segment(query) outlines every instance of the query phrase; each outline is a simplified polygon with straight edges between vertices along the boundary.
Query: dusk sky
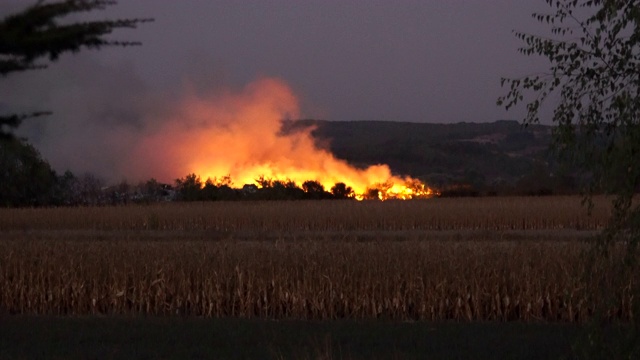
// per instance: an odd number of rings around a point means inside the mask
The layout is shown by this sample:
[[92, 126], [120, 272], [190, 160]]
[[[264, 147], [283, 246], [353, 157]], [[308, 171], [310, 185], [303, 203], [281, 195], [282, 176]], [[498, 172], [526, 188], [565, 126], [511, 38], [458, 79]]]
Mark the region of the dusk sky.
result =
[[[142, 47], [110, 48], [65, 56], [47, 70], [13, 75], [0, 81], [1, 107], [15, 110], [44, 109], [53, 111], [54, 115], [45, 120], [36, 120], [21, 129], [55, 165], [65, 166], [56, 159], [61, 150], [60, 139], [74, 143], [67, 151], [71, 153], [81, 148], [95, 157], [108, 150], [97, 146], [110, 140], [92, 138], [102, 133], [103, 127], [123, 123], [141, 127], [140, 114], [156, 104], [183, 96], [187, 92], [207, 92], [241, 88], [259, 78], [277, 78], [289, 85], [301, 102], [300, 117], [331, 120], [385, 120], [438, 123], [495, 121], [501, 119], [522, 119], [522, 111], [507, 112], [496, 105], [496, 99], [506, 91], [500, 88], [500, 76], [521, 76], [544, 70], [543, 60], [521, 56], [516, 49], [522, 44], [512, 35], [512, 30], [540, 33], [545, 30], [531, 18], [531, 13], [548, 9], [544, 1], [485, 0], [317, 1], [272, 0], [268, 1], [154, 0], [121, 0], [118, 5], [92, 15], [101, 18], [128, 17], [152, 17], [156, 22], [142, 25], [137, 30], [117, 30], [112, 37], [118, 39], [142, 41]], [[22, 8], [34, 1], [2, 0], [0, 16]], [[71, 164], [72, 168], [83, 168], [83, 164]], [[76, 136], [77, 129], [81, 129], [83, 136]]]
[[479, 0], [321, 1], [215, 1], [205, 0], [177, 1], [169, 0], [139, 1], [123, 1], [111, 12], [119, 16], [154, 17], [157, 23], [142, 26], [138, 31], [120, 31], [118, 37], [142, 40], [144, 47], [130, 50], [119, 49], [99, 56], [102, 61], [133, 63], [136, 72], [151, 84], [162, 86], [174, 86], [184, 80], [195, 81], [206, 87], [221, 84], [244, 85], [259, 76], [279, 77], [291, 85], [305, 103], [304, 116], [334, 120], [362, 120], [367, 119], [424, 122], [484, 122], [518, 115], [509, 114], [495, 105], [496, 98], [504, 92], [499, 85], [500, 76], [527, 74], [534, 71], [535, 60], [520, 56], [515, 49], [522, 44], [512, 35], [512, 30], [536, 31], [538, 24], [529, 16], [533, 12], [547, 9], [543, 1]]

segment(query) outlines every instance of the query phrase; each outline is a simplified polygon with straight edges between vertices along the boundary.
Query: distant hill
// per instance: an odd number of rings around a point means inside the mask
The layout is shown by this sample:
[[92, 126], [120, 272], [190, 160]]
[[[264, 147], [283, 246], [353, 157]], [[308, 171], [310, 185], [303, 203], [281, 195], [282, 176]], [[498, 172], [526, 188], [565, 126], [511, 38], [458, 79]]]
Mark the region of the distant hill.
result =
[[516, 121], [498, 121], [491, 123], [471, 123], [437, 124], [382, 121], [349, 121], [339, 122], [319, 120], [299, 120], [286, 123], [283, 127], [283, 132], [290, 132], [309, 126], [315, 126], [313, 134], [319, 146], [330, 149], [338, 158], [342, 158], [359, 167], [383, 163], [388, 164], [394, 173], [417, 177], [437, 186], [443, 186], [453, 183], [468, 183], [476, 185], [507, 184], [514, 184], [531, 173], [541, 166], [547, 168], [551, 138], [551, 130], [550, 126], [535, 125], [525, 128]]

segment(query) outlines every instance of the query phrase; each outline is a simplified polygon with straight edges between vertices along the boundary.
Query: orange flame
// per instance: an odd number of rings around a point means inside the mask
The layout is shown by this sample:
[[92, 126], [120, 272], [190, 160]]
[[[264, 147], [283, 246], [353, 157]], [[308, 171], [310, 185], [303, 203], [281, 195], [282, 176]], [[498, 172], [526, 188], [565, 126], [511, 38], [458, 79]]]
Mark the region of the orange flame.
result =
[[393, 176], [387, 165], [377, 165], [362, 169], [355, 168], [327, 151], [317, 147], [311, 134], [312, 127], [286, 135], [281, 133], [282, 119], [298, 117], [298, 102], [291, 89], [281, 81], [273, 79], [263, 79], [252, 83], [238, 94], [228, 93], [210, 98], [190, 97], [182, 103], [176, 115], [163, 122], [161, 126], [142, 140], [132, 156], [133, 160], [128, 172], [140, 175], [152, 173], [162, 180], [172, 179], [191, 173], [199, 174], [203, 179], [230, 176], [234, 186], [253, 184], [261, 177], [274, 180], [291, 180], [299, 186], [306, 180], [316, 180], [327, 189], [341, 182], [352, 188], [358, 199], [362, 199], [375, 188], [380, 199], [398, 198], [403, 199], [432, 196], [436, 193], [419, 181], [411, 178]]

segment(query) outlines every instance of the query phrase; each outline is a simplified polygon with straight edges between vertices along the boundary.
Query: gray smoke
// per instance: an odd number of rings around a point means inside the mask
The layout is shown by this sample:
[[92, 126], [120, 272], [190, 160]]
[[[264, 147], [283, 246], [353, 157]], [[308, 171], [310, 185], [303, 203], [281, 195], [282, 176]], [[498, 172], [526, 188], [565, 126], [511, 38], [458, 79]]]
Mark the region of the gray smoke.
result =
[[126, 175], [118, 173], [118, 162], [125, 158], [138, 137], [148, 125], [145, 114], [153, 113], [162, 102], [150, 98], [155, 96], [135, 74], [132, 67], [124, 63], [114, 67], [102, 65], [90, 56], [66, 56], [58, 63], [52, 64], [49, 69], [14, 73], [0, 81], [0, 95], [3, 105], [2, 112], [25, 113], [37, 111], [51, 111], [53, 115], [26, 120], [16, 133], [27, 138], [58, 171], [91, 172], [108, 180], [118, 180]]

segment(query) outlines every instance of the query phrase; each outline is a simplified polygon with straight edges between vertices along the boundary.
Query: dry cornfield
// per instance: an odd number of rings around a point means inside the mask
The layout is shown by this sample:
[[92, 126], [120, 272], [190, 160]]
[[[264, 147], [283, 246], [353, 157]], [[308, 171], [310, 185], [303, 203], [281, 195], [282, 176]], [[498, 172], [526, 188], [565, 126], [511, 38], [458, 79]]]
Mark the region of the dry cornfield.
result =
[[13, 230], [178, 230], [209, 230], [221, 233], [243, 231], [272, 232], [321, 231], [343, 231], [438, 230], [482, 229], [487, 230], [552, 230], [559, 229], [592, 230], [601, 229], [606, 223], [609, 213], [608, 201], [604, 198], [595, 198], [593, 213], [589, 216], [579, 197], [497, 197], [493, 198], [468, 198], [462, 199], [440, 198], [406, 201], [303, 201], [172, 203], [146, 206], [96, 207], [89, 208], [75, 207], [52, 209], [0, 209], [0, 231]]
[[613, 318], [628, 320], [632, 315], [633, 277], [622, 278], [613, 272], [606, 273], [598, 280], [614, 285], [616, 302], [596, 295], [584, 274], [587, 259], [582, 254], [589, 246], [588, 239], [605, 224], [608, 212], [604, 199], [599, 199], [591, 217], [580, 205], [580, 198], [494, 198], [486, 199], [438, 199], [403, 202], [358, 202], [344, 201], [174, 204], [108, 208], [0, 209], [0, 314], [126, 314], [293, 319], [381, 318], [405, 320], [528, 321], [584, 322], [597, 311], [603, 311]]

